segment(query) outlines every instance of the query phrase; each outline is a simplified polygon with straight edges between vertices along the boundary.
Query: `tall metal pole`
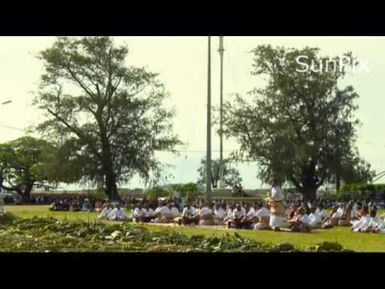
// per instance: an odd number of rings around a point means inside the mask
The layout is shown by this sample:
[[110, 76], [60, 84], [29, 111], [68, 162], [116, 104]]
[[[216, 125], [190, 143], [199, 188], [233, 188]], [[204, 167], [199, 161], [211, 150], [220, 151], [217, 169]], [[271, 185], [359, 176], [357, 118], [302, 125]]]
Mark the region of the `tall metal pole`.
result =
[[208, 69], [207, 96], [207, 150], [206, 155], [207, 153], [206, 160], [206, 200], [209, 201], [211, 200], [211, 192], [212, 194], [211, 185], [211, 38], [209, 35], [208, 40]]
[[223, 36], [219, 36], [219, 47], [218, 51], [220, 55], [220, 132], [219, 130], [220, 138], [220, 179], [222, 183], [223, 181], [223, 175], [224, 171], [223, 162], [223, 135], [222, 131], [223, 115], [223, 59], [224, 53]]

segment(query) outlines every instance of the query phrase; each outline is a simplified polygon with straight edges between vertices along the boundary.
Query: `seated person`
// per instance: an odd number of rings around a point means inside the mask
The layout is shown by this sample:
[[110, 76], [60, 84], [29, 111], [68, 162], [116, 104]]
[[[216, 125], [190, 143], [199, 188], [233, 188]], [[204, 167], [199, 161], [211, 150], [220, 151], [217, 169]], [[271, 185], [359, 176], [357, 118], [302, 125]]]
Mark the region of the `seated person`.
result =
[[258, 222], [258, 218], [256, 215], [256, 209], [255, 205], [251, 205], [253, 206], [248, 206], [248, 208], [247, 212], [243, 218], [241, 222], [241, 228], [246, 229], [251, 229], [254, 227], [254, 223]]
[[226, 210], [226, 216], [224, 218], [224, 223], [227, 224], [232, 218], [233, 210], [235, 209], [235, 205], [228, 204]]
[[96, 201], [95, 204], [95, 211], [97, 212], [101, 212], [103, 209], [103, 203], [100, 201]]
[[368, 226], [369, 227], [371, 232], [376, 233], [385, 233], [385, 224], [382, 218], [377, 215], [377, 211], [376, 209], [372, 209], [370, 213], [370, 220]]
[[86, 198], [83, 203], [82, 208], [81, 210], [87, 212], [91, 212], [93, 209], [93, 207], [89, 199], [87, 198]]
[[52, 202], [49, 208], [49, 210], [54, 211], [58, 211], [58, 200], [57, 202], [56, 200]]
[[208, 226], [214, 225], [214, 212], [210, 206], [206, 204], [204, 204], [201, 209], [200, 209], [198, 214], [199, 216], [199, 225], [203, 225]]
[[80, 202], [76, 199], [74, 200], [72, 200], [70, 206], [70, 211], [80, 211], [81, 207], [80, 209]]
[[313, 208], [310, 208], [310, 213], [308, 217], [309, 221], [309, 223], [308, 223], [311, 228], [321, 228], [322, 223], [322, 219], [320, 215], [321, 214], [317, 214], [316, 211], [315, 207], [311, 207]]
[[232, 213], [232, 217], [228, 222], [228, 228], [233, 228], [240, 229], [242, 225], [242, 220], [243, 222], [244, 218], [246, 215], [244, 210], [241, 209], [243, 209], [240, 204], [237, 204], [235, 208]]
[[193, 224], [198, 225], [199, 223], [199, 216], [197, 213], [197, 211], [194, 206], [191, 205], [191, 203], [189, 203], [183, 208], [182, 215], [178, 220], [178, 224], [188, 225]]
[[174, 202], [172, 202], [169, 207], [170, 211], [174, 218], [177, 218], [178, 217], [180, 212], [179, 211], [179, 210]]
[[338, 225], [338, 223], [342, 218], [345, 213], [345, 205], [341, 203], [338, 207], [336, 211], [332, 214], [331, 213], [332, 225]]
[[320, 217], [322, 222], [324, 222], [328, 217], [329, 219], [329, 216], [325, 210], [324, 209], [324, 205], [321, 203], [320, 202], [317, 206], [317, 208], [315, 212]]
[[287, 209], [286, 209], [285, 213], [285, 217], [286, 219], [290, 219], [293, 218], [296, 210], [296, 208], [294, 204], [295, 203], [291, 203]]
[[255, 215], [257, 218], [258, 222], [254, 224], [254, 230], [259, 230], [268, 229], [270, 228], [269, 224], [270, 220], [270, 212], [262, 203], [258, 203], [256, 206], [256, 211]]
[[143, 222], [151, 222], [153, 221], [155, 217], [155, 213], [153, 209], [149, 206], [150, 205], [146, 203], [143, 205], [143, 209], [144, 215]]
[[214, 223], [217, 225], [224, 224], [224, 220], [227, 214], [223, 207], [219, 204], [216, 204], [215, 206], [214, 215], [215, 215], [214, 219]]
[[299, 207], [296, 212], [294, 217], [293, 218], [289, 220], [290, 228], [291, 231], [296, 232], [310, 232], [311, 229], [308, 222], [309, 221], [308, 217], [305, 213], [305, 209], [303, 207]]
[[56, 204], [56, 211], [63, 211], [64, 205], [62, 200], [57, 200], [55, 204]]
[[70, 207], [70, 204], [68, 199], [64, 199], [62, 205], [62, 211], [69, 211]]
[[108, 215], [107, 218], [109, 220], [121, 221], [126, 220], [131, 220], [128, 216], [123, 207], [122, 207], [118, 202]]
[[106, 203], [103, 209], [99, 215], [98, 216], [99, 219], [109, 219], [107, 218], [110, 213], [111, 213], [112, 209], [112, 207], [110, 203]]
[[336, 216], [338, 215], [337, 212], [338, 208], [337, 206], [333, 206], [331, 210], [330, 217], [324, 219], [322, 226], [322, 228], [330, 228], [338, 225], [338, 220], [340, 219]]
[[360, 218], [359, 213], [358, 205], [355, 203], [353, 204], [352, 205], [351, 216], [351, 220], [358, 220]]
[[351, 225], [350, 221], [351, 223], [352, 210], [352, 206], [350, 205], [348, 205], [344, 211], [343, 215], [342, 216], [338, 222], [338, 226], [349, 226]]
[[352, 226], [351, 230], [355, 232], [358, 232], [365, 231], [368, 227], [370, 220], [369, 208], [365, 205], [362, 209], [361, 211], [361, 215], [362, 217], [357, 221], [352, 221]]
[[166, 203], [162, 203], [156, 208], [155, 213], [155, 217], [154, 222], [157, 223], [170, 223], [174, 222], [174, 218], [175, 218], [172, 212], [171, 213], [171, 209], [172, 207], [170, 202], [168, 206], [167, 207]]
[[360, 231], [363, 232], [372, 232], [376, 233], [378, 232], [378, 228], [377, 227], [382, 225], [382, 220], [377, 215], [377, 211], [376, 207], [373, 207], [369, 209], [369, 220], [368, 222], [364, 222], [364, 225], [360, 227]]
[[134, 208], [132, 215], [134, 223], [135, 222], [143, 222], [145, 217], [146, 217], [147, 210], [143, 208], [141, 203], [137, 203], [139, 204]]

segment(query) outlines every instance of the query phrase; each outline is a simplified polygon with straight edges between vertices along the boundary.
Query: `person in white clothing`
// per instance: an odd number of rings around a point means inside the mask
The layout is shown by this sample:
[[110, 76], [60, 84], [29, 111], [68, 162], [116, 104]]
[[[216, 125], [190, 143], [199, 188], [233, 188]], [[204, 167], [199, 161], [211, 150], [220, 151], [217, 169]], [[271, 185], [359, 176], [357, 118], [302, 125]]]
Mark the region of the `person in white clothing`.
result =
[[341, 203], [338, 207], [338, 208], [333, 217], [337, 218], [341, 218], [343, 216], [345, 209], [345, 205]]
[[378, 215], [377, 217], [377, 212], [376, 208], [372, 208], [370, 212], [370, 218], [367, 226], [365, 232], [370, 232], [377, 233], [385, 228], [383, 221]]
[[229, 222], [228, 223], [228, 228], [233, 228], [240, 229], [242, 225], [242, 222], [244, 218], [246, 215], [244, 210], [242, 210], [242, 208], [240, 204], [237, 204], [235, 208], [232, 213], [232, 216]]
[[175, 220], [174, 219], [173, 215], [169, 207], [164, 203], [162, 203], [156, 208], [155, 213], [155, 217], [154, 222], [157, 223], [171, 223]]
[[190, 204], [186, 204], [186, 205], [183, 209], [181, 217], [177, 220], [178, 224], [188, 225], [193, 224], [198, 225], [199, 223], [199, 217], [195, 208], [195, 207]]
[[352, 224], [352, 231], [356, 232], [360, 232], [364, 231], [368, 228], [370, 220], [370, 218], [369, 211], [367, 206], [364, 206], [362, 210], [362, 217], [357, 221], [353, 221]]
[[308, 223], [311, 228], [320, 228], [322, 224], [322, 219], [320, 215], [321, 214], [316, 213], [316, 211], [314, 207], [313, 206], [310, 210], [310, 213], [308, 217], [309, 221]]
[[323, 223], [323, 227], [327, 228], [330, 227], [337, 226], [340, 218], [338, 217], [339, 213], [337, 213], [338, 207], [339, 206], [333, 206], [331, 210], [330, 217], [325, 219]]
[[324, 209], [324, 205], [321, 203], [319, 203], [316, 210], [315, 209], [315, 214], [316, 214], [320, 217], [322, 222], [326, 220], [326, 219], [330, 217], [329, 216], [327, 213]]
[[293, 218], [289, 220], [290, 226], [291, 231], [296, 232], [310, 232], [311, 228], [309, 225], [308, 221], [309, 221], [306, 215], [305, 209], [303, 207], [299, 207], [296, 211]]
[[136, 222], [142, 222], [144, 217], [145, 217], [147, 210], [144, 210], [142, 206], [143, 205], [139, 203], [134, 209], [133, 214], [132, 212], [133, 220]]
[[351, 224], [352, 209], [352, 205], [350, 204], [345, 207], [343, 215], [341, 217], [338, 222], [338, 226], [350, 226]]
[[253, 220], [255, 218], [256, 212], [256, 210], [255, 205], [256, 207], [255, 203], [252, 207], [251, 205], [250, 207], [246, 214], [246, 218], [250, 220]]
[[172, 215], [174, 218], [178, 217], [180, 212], [179, 213], [179, 209], [175, 206], [175, 203], [170, 203], [169, 206], [170, 211]]
[[284, 195], [282, 189], [277, 180], [273, 180], [272, 182], [272, 186], [270, 198], [269, 197], [268, 202], [270, 209], [270, 227], [275, 230], [280, 230], [281, 227], [284, 227], [284, 222], [285, 210], [283, 202], [284, 200]]
[[117, 220], [115, 221], [122, 220], [129, 220], [129, 218], [125, 211], [124, 210], [120, 205], [121, 204], [116, 204], [114, 209], [108, 214], [107, 219], [110, 220]]
[[215, 206], [214, 213], [215, 217], [214, 219], [214, 223], [217, 225], [224, 224], [224, 218], [225, 218], [227, 214], [226, 212], [220, 204], [216, 204]]
[[252, 206], [248, 206], [248, 209], [243, 211], [242, 213], [244, 216], [241, 221], [241, 228], [246, 229], [251, 229], [254, 227], [254, 223], [258, 221], [256, 215], [256, 211], [255, 206], [257, 205], [250, 205]]
[[147, 204], [145, 204], [144, 207], [145, 210], [146, 208], [145, 219], [146, 217], [148, 221], [152, 221], [154, 219], [155, 215], [155, 211]]
[[112, 209], [112, 207], [110, 203], [107, 203], [101, 212], [98, 217], [100, 219], [107, 219], [108, 215], [111, 213]]
[[270, 212], [266, 207], [261, 204], [257, 204], [255, 216], [257, 217], [258, 221], [254, 226], [254, 230], [259, 230], [268, 229], [270, 228], [269, 224], [270, 216]]
[[226, 210], [226, 215], [224, 219], [224, 223], [226, 224], [232, 219], [232, 215], [233, 211], [235, 208], [235, 206], [233, 205], [228, 204]]
[[199, 225], [214, 225], [214, 213], [212, 209], [206, 204], [205, 203], [199, 211]]
[[309, 216], [306, 212], [306, 211], [299, 217], [299, 221], [300, 221], [305, 224], [308, 225], [310, 225], [310, 220]]

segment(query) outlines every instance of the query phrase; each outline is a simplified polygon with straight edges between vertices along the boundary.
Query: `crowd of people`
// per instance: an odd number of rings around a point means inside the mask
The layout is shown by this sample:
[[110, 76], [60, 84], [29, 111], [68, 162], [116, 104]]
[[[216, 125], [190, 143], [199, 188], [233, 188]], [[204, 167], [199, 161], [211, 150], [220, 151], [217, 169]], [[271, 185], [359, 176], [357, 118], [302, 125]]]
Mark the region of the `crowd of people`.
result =
[[[284, 197], [281, 187], [274, 181], [271, 194], [266, 200], [253, 203], [238, 203], [222, 201], [205, 202], [201, 201], [189, 202], [179, 209], [177, 204], [171, 201], [162, 200], [157, 203], [144, 201], [137, 203], [134, 207], [130, 215], [118, 213], [120, 208], [107, 205], [98, 218], [110, 220], [131, 220], [137, 222], [170, 223], [182, 225], [204, 225], [209, 226], [220, 225], [238, 229], [271, 230], [281, 230], [297, 232], [309, 232], [313, 229], [325, 229], [337, 226], [350, 226], [354, 232], [364, 232], [385, 233], [385, 227], [384, 216], [377, 216], [377, 203], [368, 201], [326, 202], [317, 199], [313, 202], [295, 201], [284, 201]], [[326, 206], [332, 210], [326, 212]]]
[[106, 203], [98, 218], [108, 220], [122, 220], [138, 222], [204, 226], [210, 226], [221, 225], [229, 228], [263, 230], [280, 230], [298, 232], [309, 232], [313, 229], [324, 229], [331, 228], [335, 226], [351, 226], [354, 232], [366, 232], [385, 233], [385, 223], [383, 217], [377, 215], [376, 205], [373, 203], [371, 207], [357, 203], [350, 202], [342, 203], [333, 207], [330, 213], [327, 213], [322, 202], [315, 203], [295, 202], [288, 204], [284, 211], [284, 215], [280, 223], [274, 220], [274, 209], [269, 201], [261, 201], [250, 204], [246, 203], [238, 203], [222, 201], [206, 202], [190, 202], [184, 205], [183, 209], [179, 210], [175, 203], [168, 201], [161, 201], [155, 206], [150, 202], [140, 202], [135, 205], [129, 216], [125, 211], [124, 208], [117, 203], [113, 204]]
[[[123, 203], [115, 203], [100, 199], [91, 199], [84, 196], [58, 196], [54, 198], [42, 197], [36, 197], [35, 202], [40, 203], [50, 202], [50, 211], [78, 211], [89, 212], [94, 211], [99, 212], [98, 219], [141, 222], [162, 223], [185, 225], [210, 226], [221, 225], [229, 228], [263, 230], [279, 230], [301, 232], [309, 232], [313, 229], [325, 229], [337, 226], [350, 226], [352, 231], [359, 232], [385, 233], [384, 215], [379, 217], [377, 208], [384, 207], [384, 202], [362, 201], [339, 202], [335, 200], [324, 200], [318, 199], [313, 202], [308, 202], [293, 199], [285, 200], [282, 189], [277, 182], [273, 182], [271, 193], [269, 198], [252, 203], [244, 202], [237, 203], [223, 200], [219, 201], [206, 202], [202, 200], [197, 200], [184, 203], [182, 199], [178, 198], [171, 199], [161, 198], [157, 200], [152, 200], [129, 198], [124, 199]], [[128, 206], [130, 214], [125, 210]]]
[[96, 211], [98, 212], [102, 210], [106, 201], [100, 200], [94, 200], [92, 201], [88, 198], [80, 197], [76, 196], [78, 197], [70, 198], [55, 198], [50, 205], [50, 210], [53, 211], [82, 211], [87, 212]]

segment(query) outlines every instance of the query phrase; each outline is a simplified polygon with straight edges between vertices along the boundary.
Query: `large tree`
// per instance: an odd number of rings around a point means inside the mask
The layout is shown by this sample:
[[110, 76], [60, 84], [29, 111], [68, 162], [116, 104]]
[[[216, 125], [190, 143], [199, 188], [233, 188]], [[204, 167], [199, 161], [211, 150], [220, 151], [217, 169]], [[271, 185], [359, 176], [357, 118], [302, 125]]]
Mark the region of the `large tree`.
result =
[[[225, 184], [229, 186], [240, 185], [242, 181], [242, 179], [239, 172], [236, 168], [232, 167], [229, 159], [223, 159], [223, 180]], [[217, 188], [218, 183], [220, 180], [220, 161], [221, 160], [217, 159], [212, 161], [211, 172], [211, 182], [213, 188]], [[198, 183], [202, 184], [206, 184], [206, 175], [207, 177], [206, 168], [207, 168], [206, 163], [206, 159], [202, 159], [200, 168], [198, 170], [199, 176]]]
[[[299, 49], [279, 47], [274, 48], [269, 45], [262, 45], [253, 50], [254, 58], [252, 74], [259, 77], [266, 76], [264, 86], [257, 87], [249, 93], [254, 99], [250, 102], [238, 95], [233, 103], [227, 102], [224, 109], [224, 117], [225, 135], [237, 138], [240, 144], [240, 150], [234, 153], [234, 157], [240, 159], [249, 159], [257, 161], [260, 166], [260, 177], [265, 181], [269, 181], [273, 178], [292, 183], [296, 188], [307, 199], [314, 199], [318, 188], [335, 173], [342, 164], [341, 160], [352, 153], [354, 148], [355, 130], [358, 121], [354, 116], [354, 112], [357, 108], [353, 101], [358, 96], [351, 85], [340, 89], [339, 82], [347, 73], [346, 67], [356, 67], [357, 62], [348, 52], [342, 58], [321, 56], [318, 48], [309, 48]], [[313, 62], [314, 68], [310, 69]], [[348, 58], [351, 62], [347, 63]]]
[[6, 143], [0, 144], [0, 187], [8, 190], [15, 191], [25, 199], [29, 199], [32, 189], [37, 186], [41, 186], [49, 183], [53, 184], [57, 182], [56, 168], [58, 168], [54, 160], [56, 157], [56, 150], [54, 146], [46, 141], [30, 137], [23, 137]]
[[59, 37], [52, 47], [41, 52], [40, 59], [44, 61], [45, 72], [42, 77], [41, 87], [35, 101], [36, 105], [46, 112], [47, 119], [37, 128], [51, 139], [55, 139], [70, 152], [68, 159], [76, 163], [83, 180], [89, 180], [105, 188], [105, 192], [110, 200], [120, 200], [117, 188], [118, 183], [126, 181], [136, 173], [147, 179], [152, 171], [158, 170], [159, 164], [154, 155], [156, 150], [172, 150], [179, 140], [172, 132], [172, 120], [173, 112], [162, 105], [166, 95], [164, 87], [157, 78], [157, 74], [148, 71], [142, 67], [126, 66], [126, 58], [128, 51], [126, 47], [117, 47], [109, 37], [93, 37], [75, 38]]

